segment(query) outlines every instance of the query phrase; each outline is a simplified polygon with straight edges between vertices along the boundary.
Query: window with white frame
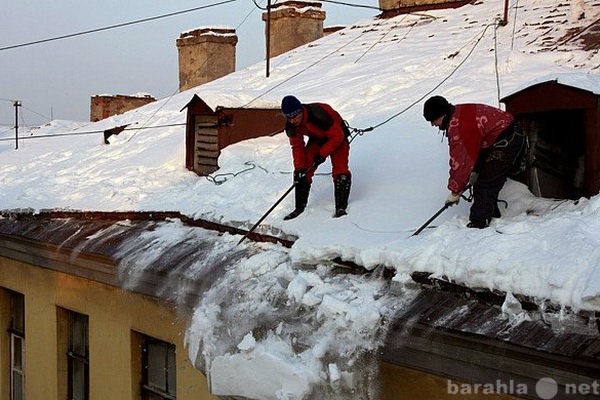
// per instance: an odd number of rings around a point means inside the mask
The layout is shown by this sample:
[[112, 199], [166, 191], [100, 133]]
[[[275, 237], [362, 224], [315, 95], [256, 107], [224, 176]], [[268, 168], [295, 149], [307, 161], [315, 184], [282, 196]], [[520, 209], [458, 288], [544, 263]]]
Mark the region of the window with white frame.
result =
[[10, 303], [10, 323], [8, 331], [10, 336], [10, 400], [24, 400], [25, 384], [25, 370], [24, 366], [25, 354], [25, 306], [24, 295], [17, 292], [9, 291]]

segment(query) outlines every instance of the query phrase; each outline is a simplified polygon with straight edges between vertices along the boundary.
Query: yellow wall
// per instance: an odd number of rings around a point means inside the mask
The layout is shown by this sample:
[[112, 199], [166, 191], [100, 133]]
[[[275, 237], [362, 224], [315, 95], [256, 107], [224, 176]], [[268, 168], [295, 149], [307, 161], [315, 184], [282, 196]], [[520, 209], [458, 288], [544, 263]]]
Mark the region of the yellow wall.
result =
[[[66, 400], [65, 339], [58, 337], [57, 332], [66, 332], [62, 308], [89, 316], [90, 399], [95, 400], [136, 400], [140, 399], [140, 356], [141, 334], [175, 344], [177, 357], [177, 400], [218, 399], [209, 394], [205, 377], [192, 366], [183, 343], [184, 333], [190, 317], [156, 299], [69, 275], [0, 258], [0, 287], [25, 294], [25, 359], [26, 399], [31, 400]], [[381, 363], [379, 367], [378, 400], [483, 399], [509, 400], [517, 398], [506, 395], [465, 395], [448, 393], [447, 379], [387, 363]], [[8, 334], [0, 334], [0, 399], [8, 398], [10, 382], [9, 375]], [[0, 331], [8, 327], [8, 296], [6, 291], [0, 290]]]
[[[485, 394], [482, 389], [479, 393], [464, 394], [462, 393], [450, 394], [448, 388], [448, 379], [443, 377], [424, 373], [420, 371], [386, 363], [382, 363], [379, 372], [380, 388], [378, 400], [396, 400], [400, 399], [415, 400], [448, 400], [452, 399], [457, 400], [516, 400], [520, 398], [505, 394]], [[460, 381], [452, 380], [453, 383], [460, 385]]]
[[[137, 352], [132, 347], [132, 330], [176, 345], [177, 360], [177, 400], [189, 400], [217, 399], [209, 394], [205, 377], [192, 366], [183, 344], [184, 334], [189, 316], [177, 314], [175, 309], [158, 300], [73, 276], [0, 258], [0, 287], [25, 294], [25, 395], [28, 400], [60, 400], [57, 393], [64, 392], [64, 383], [58, 383], [57, 306], [89, 316], [90, 399], [95, 400], [118, 399], [136, 399], [138, 382], [131, 382], [136, 375], [131, 365], [139, 365], [131, 356]], [[9, 360], [7, 335], [2, 333], [0, 341], [0, 398], [8, 398], [10, 381], [8, 368]], [[0, 320], [3, 328], [7, 327], [5, 294], [0, 294]]]

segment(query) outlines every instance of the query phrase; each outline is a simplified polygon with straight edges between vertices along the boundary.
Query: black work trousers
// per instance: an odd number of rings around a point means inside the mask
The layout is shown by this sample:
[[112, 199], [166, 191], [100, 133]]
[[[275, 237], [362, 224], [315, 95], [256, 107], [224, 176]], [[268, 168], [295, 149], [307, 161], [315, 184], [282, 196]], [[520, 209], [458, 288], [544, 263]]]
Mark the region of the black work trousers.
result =
[[501, 133], [493, 145], [480, 151], [474, 171], [479, 173], [478, 179], [473, 186], [473, 203], [470, 210], [470, 222], [487, 225], [493, 216], [498, 216], [497, 206], [498, 196], [508, 177], [517, 171], [524, 153], [526, 141], [519, 124], [514, 123]]

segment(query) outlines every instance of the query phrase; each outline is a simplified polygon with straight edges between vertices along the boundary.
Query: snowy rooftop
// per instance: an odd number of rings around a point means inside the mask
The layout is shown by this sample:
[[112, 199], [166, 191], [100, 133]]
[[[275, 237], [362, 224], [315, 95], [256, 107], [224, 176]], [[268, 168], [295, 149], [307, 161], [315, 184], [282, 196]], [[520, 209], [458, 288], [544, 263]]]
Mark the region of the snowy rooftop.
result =
[[593, 93], [593, 94], [600, 95], [600, 74], [576, 73], [570, 72], [572, 73], [559, 73], [546, 75], [529, 82], [524, 82], [523, 86], [505, 94], [504, 98], [531, 86], [548, 82], [555, 82], [559, 84], [576, 88]]
[[[328, 102], [355, 128], [376, 128], [352, 141], [350, 163], [353, 179], [348, 216], [333, 220], [333, 192], [328, 162], [321, 166], [313, 184], [307, 210], [297, 219], [283, 222], [282, 217], [294, 207], [291, 195], [258, 227], [260, 232], [298, 236], [291, 250], [244, 241], [242, 248], [263, 250], [235, 265], [221, 288], [238, 288], [249, 300], [230, 315], [255, 316], [257, 320], [269, 314], [269, 286], [283, 279], [290, 284], [279, 294], [287, 296], [289, 304], [309, 307], [324, 324], [305, 341], [309, 350], [297, 355], [289, 342], [292, 327], [276, 326], [262, 338], [254, 338], [251, 326], [241, 326], [226, 342], [219, 342], [219, 287], [212, 288], [199, 304], [188, 334], [189, 353], [213, 370], [213, 383], [227, 382], [227, 366], [264, 362], [280, 372], [282, 383], [299, 373], [307, 379], [286, 389], [301, 398], [324, 367], [331, 376], [345, 376], [334, 366], [321, 365], [324, 354], [352, 337], [354, 349], [337, 348], [343, 354], [374, 346], [364, 329], [388, 317], [397, 307], [380, 282], [337, 278], [329, 274], [328, 261], [338, 257], [372, 269], [382, 265], [394, 271], [394, 281], [400, 284], [414, 271], [425, 271], [469, 286], [525, 296], [577, 310], [600, 311], [600, 195], [571, 202], [536, 198], [522, 184], [509, 180], [500, 196], [509, 204], [487, 230], [465, 230], [469, 204], [464, 201], [443, 213], [431, 227], [416, 237], [411, 234], [442, 206], [447, 194], [448, 145], [421, 115], [422, 102], [431, 94], [442, 94], [454, 103], [483, 102], [497, 106], [499, 99], [542, 79], [539, 73], [598, 94], [599, 51], [581, 51], [577, 41], [561, 41], [571, 27], [588, 25], [599, 18], [598, 1], [572, 3], [585, 9], [585, 19], [569, 19], [570, 14], [580, 11], [551, 0], [534, 0], [511, 10], [507, 27], [496, 26], [505, 2], [488, 0], [457, 9], [398, 16], [388, 20], [366, 20], [273, 59], [271, 77], [264, 78], [264, 64], [256, 65], [204, 85], [105, 120], [76, 127], [58, 121], [24, 135], [17, 152], [7, 132], [1, 142], [0, 207], [5, 210], [177, 211], [187, 216], [249, 229], [292, 184], [291, 156], [286, 134], [240, 142], [225, 149], [219, 159], [220, 169], [208, 180], [185, 169], [185, 113], [180, 111], [196, 93], [212, 107], [276, 107], [283, 95], [294, 94], [303, 102]], [[147, 234], [159, 248], [185, 239], [188, 228], [174, 222]], [[104, 145], [101, 134], [85, 134], [127, 124], [129, 128]], [[241, 393], [258, 398], [274, 398], [278, 388], [264, 387], [261, 393]], [[224, 234], [222, 246], [234, 245], [240, 238]], [[156, 254], [133, 260], [139, 269]], [[297, 265], [315, 265], [315, 271], [305, 271]]]

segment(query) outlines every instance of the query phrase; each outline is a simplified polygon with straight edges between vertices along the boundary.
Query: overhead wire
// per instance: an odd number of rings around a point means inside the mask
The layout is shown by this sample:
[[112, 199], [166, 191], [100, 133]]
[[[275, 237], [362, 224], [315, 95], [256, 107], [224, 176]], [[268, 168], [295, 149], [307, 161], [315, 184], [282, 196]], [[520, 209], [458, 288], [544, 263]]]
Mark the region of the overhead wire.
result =
[[[137, 134], [140, 130], [157, 128], [161, 127], [182, 126], [187, 125], [184, 123], [171, 124], [151, 126], [147, 127], [146, 125], [169, 101], [173, 96], [179, 92], [179, 87], [177, 90], [172, 93], [163, 104], [150, 115], [141, 126], [133, 128], [127, 128], [122, 130], [127, 131], [135, 131], [127, 140], [127, 142], [131, 141]], [[103, 133], [105, 130], [97, 130], [95, 131], [58, 133], [45, 135], [39, 135], [19, 138], [22, 139], [34, 139], [41, 138], [60, 137], [82, 135]], [[218, 5], [233, 2], [238, 0], [228, 0], [209, 5], [178, 12], [166, 14], [158, 17], [149, 18], [141, 20], [137, 20], [138, 23], [180, 14]], [[236, 29], [243, 25], [249, 17], [255, 10], [253, 7], [237, 26]], [[48, 118], [48, 117], [29, 109], [28, 110], [44, 118]], [[108, 29], [103, 27], [102, 29], [86, 32], [89, 33]], [[1, 138], [0, 141], [14, 140], [11, 138]], [[120, 26], [130, 25], [134, 23], [127, 23], [125, 24], [118, 24]], [[13, 102], [13, 100], [0, 98], [2, 100]], [[209, 61], [206, 59], [201, 67]], [[42, 41], [38, 41], [40, 44]]]
[[358, 58], [353, 62], [356, 63], [361, 60], [364, 56], [378, 44], [390, 33], [397, 27], [406, 19], [409, 14], [406, 14], [402, 19], [391, 28], [387, 30], [387, 32], [383, 35], [376, 41]]
[[[81, 135], [88, 135], [93, 134], [104, 133], [106, 130], [94, 130], [90, 131], [75, 132], [73, 131], [66, 132], [49, 134], [43, 135], [38, 135], [21, 137], [18, 139], [34, 139], [56, 137], [76, 136]], [[175, 123], [171, 124], [168, 124], [149, 126], [130, 128], [126, 128], [122, 131], [136, 131], [142, 129], [150, 129], [170, 127], [181, 126], [185, 126], [187, 123]], [[0, 141], [5, 141], [14, 140], [13, 138], [0, 138]]]
[[[238, 0], [224, 0], [219, 2], [184, 10], [169, 13], [156, 16], [131, 21], [108, 26], [70, 34], [44, 39], [4, 47], [0, 47], [0, 51], [23, 47], [69, 38], [79, 36], [95, 33], [137, 24], [156, 20], [174, 16], [192, 12], [234, 2]], [[148, 122], [177, 92], [178, 90], [172, 94], [166, 102], [147, 119]], [[30, 111], [47, 119], [51, 119], [46, 116], [40, 114], [32, 110], [28, 109]], [[3, 99], [1, 100], [13, 101], [8, 99]], [[137, 128], [141, 130], [144, 126]], [[132, 136], [128, 139], [131, 140]]]
[[[352, 134], [350, 140], [350, 142], [363, 133], [371, 131], [381, 126], [386, 124], [397, 117], [401, 115], [422, 101], [426, 97], [432, 93], [453, 76], [460, 67], [468, 60], [487, 31], [490, 27], [495, 25], [496, 23], [487, 24], [477, 38], [473, 46], [462, 61], [443, 79], [431, 89], [397, 113], [388, 118], [382, 122], [370, 127], [363, 129], [354, 128], [350, 127]], [[466, 44], [460, 48], [465, 48]]]
[[183, 14], [221, 5], [237, 1], [238, 0], [224, 0], [219, 2], [184, 10], [136, 20], [112, 25], [104, 27], [92, 29], [85, 31], [69, 34], [34, 41], [2, 47], [0, 47], [0, 51], [12, 49], [34, 45], [69, 38], [85, 35], [132, 25], [151, 21]]
[[335, 4], [348, 6], [360, 8], [374, 9], [375, 10], [381, 11], [380, 7], [365, 5], [357, 4], [339, 1], [333, 0], [319, 0], [322, 2]]
[[[453, 70], [450, 74], [429, 91], [399, 112], [393, 115], [389, 118], [374, 126], [364, 129], [349, 128], [355, 133], [350, 139], [351, 142], [357, 135], [361, 135], [365, 132], [373, 130], [387, 123], [405, 112], [421, 101], [448, 80], [469, 58], [485, 34], [488, 28], [494, 24], [489, 24], [484, 29], [477, 39], [474, 45], [464, 58]], [[1, 50], [29, 45], [81, 35], [124, 26], [148, 21], [193, 11], [214, 6], [232, 2], [237, 0], [228, 0], [217, 3], [187, 10], [144, 19], [83, 32], [19, 45], [5, 47], [0, 49]], [[242, 108], [247, 106], [261, 97], [313, 67], [363, 36], [364, 32], [305, 68], [246, 103]], [[55, 137], [103, 133], [104, 130], [80, 132], [74, 132], [24, 137], [28, 139], [33, 138]], [[186, 123], [161, 125], [147, 127], [143, 125], [135, 128], [126, 128], [123, 130], [135, 130], [136, 132], [127, 141], [131, 140], [141, 129], [149, 129], [172, 126], [182, 126]], [[206, 179], [212, 180], [215, 184], [220, 184], [228, 179], [220, 180], [218, 179], [220, 175], [231, 175], [235, 176], [240, 173], [245, 172], [257, 166], [249, 162], [250, 168], [244, 170], [234, 174], [220, 174]], [[371, 8], [379, 10], [378, 7], [365, 6], [342, 2], [329, 0], [322, 1], [332, 3], [358, 7]], [[177, 92], [174, 92], [166, 102], [147, 119], [148, 122]], [[238, 26], [238, 28], [243, 24], [255, 9], [253, 9], [246, 16]], [[262, 9], [255, 0], [253, 2], [257, 8]], [[13, 140], [12, 139], [0, 139], [0, 141]], [[383, 36], [375, 44], [375, 45], [383, 39]], [[8, 99], [2, 99], [0, 100], [13, 101]]]
[[46, 119], [50, 120], [52, 119], [47, 116], [37, 112], [29, 108], [22, 105], [21, 104], [22, 109], [26, 110], [30, 112]]
[[[143, 128], [147, 122], [148, 123], [173, 97], [180, 91], [178, 87], [167, 99], [161, 106], [150, 115], [138, 130]], [[235, 30], [239, 29], [246, 21], [249, 17], [255, 10], [253, 7], [250, 11], [235, 28]], [[200, 71], [204, 66], [204, 65], [211, 59], [207, 57], [202, 64], [198, 68]], [[137, 135], [138, 131], [135, 131], [127, 140], [128, 143], [130, 141]], [[255, 0], [253, 0], [254, 4], [258, 6]]]
[[259, 10], [267, 11], [267, 7], [263, 7], [258, 4], [256, 0], [252, 0], [253, 3], [255, 4], [256, 8], [261, 9]]
[[511, 52], [514, 48], [514, 39], [515, 35], [516, 27], [517, 14], [519, 6], [519, 0], [516, 0], [516, 1], [513, 7], [514, 9], [513, 26], [511, 44]]
[[500, 84], [498, 60], [498, 55], [497, 32], [497, 28], [499, 24], [499, 23], [494, 25], [494, 38], [493, 36], [494, 43], [494, 67], [496, 82], [497, 102], [498, 108], [500, 105]]
[[332, 55], [341, 50], [355, 41], [362, 37], [366, 32], [364, 32], [354, 38], [343, 45], [337, 48], [306, 67], [275, 85], [270, 88], [249, 101], [240, 108], [246, 107], [260, 98], [293, 79], [300, 75], [321, 62]]

